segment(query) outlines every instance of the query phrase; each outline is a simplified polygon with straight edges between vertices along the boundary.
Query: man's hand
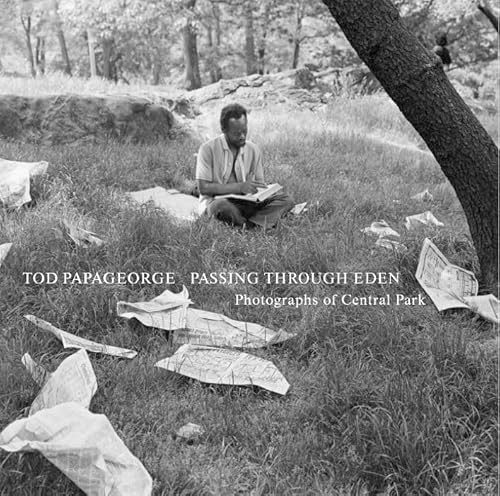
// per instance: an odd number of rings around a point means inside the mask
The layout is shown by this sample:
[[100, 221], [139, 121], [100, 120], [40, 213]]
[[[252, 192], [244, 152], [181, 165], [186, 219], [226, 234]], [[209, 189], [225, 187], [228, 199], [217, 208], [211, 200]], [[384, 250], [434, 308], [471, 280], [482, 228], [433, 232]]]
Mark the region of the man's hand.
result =
[[247, 181], [239, 183], [240, 187], [240, 193], [243, 194], [253, 194], [258, 192], [257, 187], [254, 182], [250, 181]]

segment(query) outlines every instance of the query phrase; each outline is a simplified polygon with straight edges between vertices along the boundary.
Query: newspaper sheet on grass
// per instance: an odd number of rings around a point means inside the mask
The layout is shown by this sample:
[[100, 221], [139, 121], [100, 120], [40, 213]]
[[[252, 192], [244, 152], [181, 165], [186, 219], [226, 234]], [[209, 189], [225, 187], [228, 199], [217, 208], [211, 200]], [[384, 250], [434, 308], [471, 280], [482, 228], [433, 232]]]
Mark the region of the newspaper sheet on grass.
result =
[[149, 301], [143, 302], [127, 302], [121, 301], [117, 303], [117, 315], [124, 318], [130, 319], [134, 318], [138, 320], [145, 326], [168, 330], [179, 329], [185, 327], [187, 307], [192, 303], [187, 290], [183, 285], [183, 290], [179, 293], [174, 293], [168, 290], [166, 290], [158, 296]]
[[1, 266], [12, 246], [12, 243], [5, 243], [1, 245], [0, 246], [0, 266]]
[[25, 315], [24, 317], [28, 320], [42, 329], [50, 332], [60, 340], [64, 348], [81, 348], [91, 352], [100, 353], [119, 357], [132, 359], [137, 355], [137, 351], [98, 343], [72, 334], [62, 330], [43, 320], [31, 315]]
[[295, 204], [293, 208], [290, 211], [291, 214], [295, 215], [299, 215], [303, 212], [305, 212], [309, 209], [306, 208], [307, 204], [307, 202], [302, 202], [304, 203]]
[[184, 194], [174, 189], [167, 190], [161, 187], [155, 187], [149, 189], [127, 193], [130, 198], [141, 204], [145, 204], [152, 200], [154, 205], [160, 208], [168, 213], [178, 220], [192, 222], [199, 216], [198, 212], [199, 204], [198, 198], [193, 196]]
[[498, 324], [500, 323], [499, 316], [499, 309], [500, 303], [498, 299], [492, 294], [482, 295], [477, 296], [465, 297], [464, 299], [467, 304], [469, 309], [478, 314], [487, 320]]
[[388, 239], [381, 237], [382, 238], [378, 238], [375, 244], [376, 246], [398, 252], [405, 252], [409, 249], [406, 246], [396, 241]]
[[440, 227], [444, 226], [444, 223], [440, 222], [432, 213], [431, 211], [427, 211], [420, 214], [405, 217], [405, 226], [407, 230], [412, 230], [424, 226], [431, 226]]
[[137, 303], [119, 302], [117, 306], [117, 315], [127, 318], [136, 318], [146, 326], [175, 331], [172, 338], [174, 344], [192, 344], [212, 346], [249, 348], [257, 348], [279, 343], [294, 336], [282, 330], [276, 331], [254, 323], [238, 321], [221, 314], [188, 307], [191, 302], [188, 297], [187, 291], [184, 287], [182, 293], [174, 294], [167, 290], [163, 293], [149, 302]]
[[34, 381], [37, 384], [42, 388], [50, 377], [50, 373], [42, 366], [36, 363], [28, 353], [25, 353], [21, 360], [23, 364]]
[[19, 207], [31, 201], [30, 190], [30, 178], [39, 175], [45, 174], [48, 167], [48, 163], [44, 161], [36, 162], [22, 162], [6, 160], [0, 158], [0, 203], [9, 208]]
[[[54, 372], [50, 374], [39, 393], [33, 402], [28, 415], [32, 415], [39, 411], [62, 403], [71, 402], [76, 402], [87, 408], [89, 407], [91, 400], [97, 389], [97, 382], [96, 377], [86, 351], [82, 349], [65, 359]], [[23, 362], [32, 363], [33, 361], [29, 355], [24, 355]]]
[[416, 278], [422, 287], [429, 296], [439, 311], [455, 308], [465, 308], [476, 312], [485, 318], [494, 322], [498, 322], [498, 301], [493, 295], [477, 296], [478, 283], [474, 274], [470, 271], [449, 263], [446, 258], [430, 240], [425, 238], [423, 245], [416, 274]]
[[426, 189], [425, 190], [410, 197], [410, 199], [418, 201], [427, 201], [429, 202], [433, 200], [433, 195], [428, 191], [430, 190]]
[[39, 411], [30, 417], [14, 421], [0, 433], [0, 448], [9, 452], [38, 451], [78, 486], [85, 494], [95, 496], [149, 496], [152, 491], [152, 479], [142, 464], [129, 450], [116, 433], [105, 415], [91, 413], [81, 405], [73, 402], [67, 402]]
[[366, 234], [375, 235], [380, 238], [384, 238], [388, 236], [400, 237], [400, 234], [393, 229], [388, 225], [386, 221], [382, 220], [373, 222], [370, 226], [363, 229], [361, 231]]
[[76, 226], [68, 221], [64, 219], [63, 224], [65, 229], [68, 236], [77, 246], [84, 247], [88, 247], [92, 245], [100, 246], [105, 242], [96, 235], [96, 234], [92, 232]]
[[289, 390], [289, 384], [273, 363], [258, 357], [234, 350], [186, 344], [179, 348], [173, 356], [159, 361], [154, 365], [206, 383], [245, 386], [257, 386], [284, 395]]

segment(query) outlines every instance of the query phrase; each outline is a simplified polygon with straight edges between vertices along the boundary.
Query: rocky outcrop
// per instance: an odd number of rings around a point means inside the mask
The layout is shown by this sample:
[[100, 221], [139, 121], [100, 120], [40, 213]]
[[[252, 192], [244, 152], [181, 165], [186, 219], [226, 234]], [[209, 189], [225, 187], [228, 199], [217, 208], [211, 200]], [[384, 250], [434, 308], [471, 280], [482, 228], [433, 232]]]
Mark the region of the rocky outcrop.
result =
[[0, 95], [0, 137], [8, 138], [43, 144], [62, 144], [85, 141], [98, 142], [114, 139], [135, 143], [148, 143], [162, 141], [174, 137], [183, 130], [182, 119], [176, 118], [174, 112], [185, 115], [193, 113], [189, 101], [183, 100], [176, 102], [165, 101], [164, 105], [152, 103], [151, 99], [128, 95], [101, 96], [66, 94], [68, 95], [29, 97], [6, 95]]
[[255, 75], [227, 80], [221, 80], [215, 83], [190, 92], [186, 95], [196, 104], [202, 108], [214, 103], [219, 104], [236, 100], [249, 108], [260, 108], [276, 104], [286, 104], [292, 107], [307, 108], [312, 110], [327, 102], [325, 89], [316, 79], [313, 73], [306, 67], [301, 69], [266, 75]]

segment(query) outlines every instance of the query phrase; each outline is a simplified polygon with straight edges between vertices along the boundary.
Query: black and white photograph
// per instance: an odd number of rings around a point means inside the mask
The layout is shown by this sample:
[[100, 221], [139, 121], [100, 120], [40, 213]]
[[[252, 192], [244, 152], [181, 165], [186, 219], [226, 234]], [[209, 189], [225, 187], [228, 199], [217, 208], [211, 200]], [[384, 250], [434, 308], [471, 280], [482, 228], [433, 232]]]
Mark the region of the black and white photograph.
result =
[[499, 260], [498, 255], [499, 31], [500, 3], [491, 0], [0, 0], [0, 489], [0, 496], [492, 496], [498, 493]]

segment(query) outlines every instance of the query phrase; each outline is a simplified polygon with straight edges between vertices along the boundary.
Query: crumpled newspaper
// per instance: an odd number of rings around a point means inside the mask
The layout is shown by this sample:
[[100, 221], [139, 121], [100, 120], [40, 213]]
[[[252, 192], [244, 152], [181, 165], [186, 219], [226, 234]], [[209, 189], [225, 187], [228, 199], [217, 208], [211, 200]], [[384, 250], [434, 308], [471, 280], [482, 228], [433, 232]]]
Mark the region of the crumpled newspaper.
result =
[[377, 239], [375, 245], [381, 247], [398, 252], [402, 253], [407, 251], [408, 249], [406, 246], [396, 241], [389, 239], [387, 239], [382, 237]]
[[60, 340], [64, 348], [82, 348], [90, 352], [101, 353], [119, 357], [132, 359], [137, 355], [136, 351], [132, 350], [99, 343], [72, 334], [56, 327], [49, 323], [32, 315], [25, 315], [24, 317], [31, 322], [41, 328], [50, 332]]
[[295, 204], [293, 208], [290, 211], [291, 214], [295, 215], [299, 215], [303, 212], [305, 212], [309, 209], [306, 208], [307, 204], [307, 202], [302, 202], [304, 203]]
[[433, 195], [428, 191], [430, 190], [426, 189], [425, 190], [410, 197], [412, 200], [423, 201], [427, 201], [429, 202], [433, 200]]
[[275, 331], [255, 323], [234, 320], [224, 315], [199, 309], [188, 307], [192, 303], [187, 290], [184, 286], [182, 292], [177, 294], [166, 290], [160, 295], [148, 302], [131, 303], [127, 302], [117, 302], [117, 315], [128, 319], [135, 318], [146, 326], [165, 330], [174, 331], [172, 338], [174, 344], [192, 344], [212, 346], [250, 348], [257, 348], [279, 343], [291, 338], [295, 335], [282, 330]]
[[68, 220], [64, 220], [63, 223], [64, 229], [69, 238], [78, 246], [83, 247], [88, 247], [92, 245], [99, 246], [103, 245], [104, 241], [98, 237], [95, 233], [76, 226]]
[[[90, 361], [85, 350], [81, 349], [64, 360], [55, 371], [44, 378], [44, 383], [41, 390], [33, 402], [31, 406], [29, 414], [32, 415], [41, 410], [52, 407], [61, 403], [72, 402], [76, 402], [88, 409], [92, 398], [97, 390], [97, 380]], [[25, 354], [22, 359], [23, 363], [32, 375], [34, 380], [40, 384], [41, 380], [40, 377], [43, 367], [36, 365], [29, 355]]]
[[175, 354], [156, 363], [155, 366], [207, 383], [241, 386], [256, 386], [284, 395], [289, 390], [289, 384], [285, 378], [272, 362], [263, 359], [252, 355], [235, 350], [186, 344], [178, 349]]
[[0, 266], [1, 266], [6, 257], [12, 246], [12, 243], [5, 243], [1, 245], [0, 246]]
[[30, 417], [14, 421], [0, 433], [0, 449], [10, 452], [38, 451], [61, 471], [89, 496], [149, 496], [152, 491], [152, 479], [142, 464], [129, 450], [116, 433], [105, 415], [91, 413], [81, 405], [73, 402], [67, 402], [39, 411]]
[[153, 188], [127, 193], [128, 196], [139, 204], [145, 204], [151, 201], [157, 207], [163, 210], [179, 221], [187, 222], [191, 222], [195, 220], [199, 217], [198, 211], [199, 207], [199, 199], [193, 196], [184, 194], [174, 189], [165, 190], [167, 189], [158, 186]]
[[431, 211], [427, 211], [420, 214], [405, 217], [405, 225], [406, 229], [410, 230], [416, 228], [424, 226], [434, 226], [439, 227], [444, 226], [444, 223], [440, 222], [432, 213]]
[[365, 234], [375, 235], [380, 238], [384, 238], [389, 236], [400, 237], [400, 234], [390, 227], [385, 220], [378, 221], [374, 222], [369, 226], [361, 230]]
[[0, 158], [0, 203], [9, 208], [21, 207], [22, 205], [31, 201], [30, 188], [30, 178], [39, 175], [45, 174], [48, 167], [48, 163], [44, 161], [36, 162], [22, 162], [6, 160]]

